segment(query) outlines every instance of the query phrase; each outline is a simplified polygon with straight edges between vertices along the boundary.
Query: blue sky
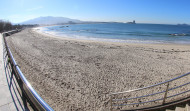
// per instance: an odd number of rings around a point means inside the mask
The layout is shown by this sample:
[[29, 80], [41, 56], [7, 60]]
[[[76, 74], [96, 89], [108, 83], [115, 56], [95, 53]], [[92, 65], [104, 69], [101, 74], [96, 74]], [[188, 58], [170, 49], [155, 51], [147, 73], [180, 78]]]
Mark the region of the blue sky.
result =
[[139, 23], [156, 23], [169, 24], [186, 23], [190, 24], [190, 0], [1, 0], [0, 9], [0, 19], [8, 20], [14, 23], [18, 23], [34, 18], [42, 16], [59, 16], [88, 21], [109, 21], [126, 22], [134, 20]]

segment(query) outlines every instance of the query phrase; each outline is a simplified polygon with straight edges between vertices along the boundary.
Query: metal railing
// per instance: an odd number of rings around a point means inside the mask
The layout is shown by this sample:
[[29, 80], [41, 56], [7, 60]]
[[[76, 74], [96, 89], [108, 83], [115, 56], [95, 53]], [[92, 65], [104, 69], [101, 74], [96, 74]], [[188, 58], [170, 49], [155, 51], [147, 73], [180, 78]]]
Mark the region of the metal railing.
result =
[[145, 87], [132, 90], [125, 91], [121, 92], [111, 93], [110, 96], [110, 110], [112, 111], [113, 109], [128, 110], [140, 110], [152, 108], [152, 109], [162, 107], [165, 105], [169, 106], [171, 102], [172, 103], [179, 101], [178, 102], [183, 99], [181, 98], [186, 98], [186, 99], [190, 97], [190, 86], [186, 86], [189, 85], [190, 85], [190, 83], [188, 75], [190, 75], [190, 72], [187, 73], [182, 75], [166, 81], [153, 85]]
[[10, 63], [12, 67], [12, 69], [14, 72], [16, 79], [19, 84], [19, 86], [28, 100], [30, 104], [34, 109], [34, 110], [47, 111], [53, 111], [53, 109], [42, 99], [32, 87], [30, 83], [27, 80], [20, 69], [15, 60], [13, 57], [13, 56], [10, 50], [6, 41], [5, 37], [17, 32], [21, 30], [15, 30], [11, 31], [2, 33], [4, 41], [5, 46], [9, 60]]

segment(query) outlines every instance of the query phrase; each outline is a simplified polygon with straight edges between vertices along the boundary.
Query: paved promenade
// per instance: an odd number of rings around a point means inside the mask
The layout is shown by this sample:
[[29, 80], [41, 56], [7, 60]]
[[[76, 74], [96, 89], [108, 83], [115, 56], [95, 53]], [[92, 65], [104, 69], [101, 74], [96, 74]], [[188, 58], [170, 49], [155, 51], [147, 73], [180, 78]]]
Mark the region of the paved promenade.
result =
[[10, 66], [11, 65], [7, 64], [6, 52], [3, 46], [3, 39], [1, 33], [0, 35], [0, 111], [24, 111], [28, 110], [27, 104], [26, 100], [22, 97], [22, 93], [19, 91], [19, 87], [11, 71]]

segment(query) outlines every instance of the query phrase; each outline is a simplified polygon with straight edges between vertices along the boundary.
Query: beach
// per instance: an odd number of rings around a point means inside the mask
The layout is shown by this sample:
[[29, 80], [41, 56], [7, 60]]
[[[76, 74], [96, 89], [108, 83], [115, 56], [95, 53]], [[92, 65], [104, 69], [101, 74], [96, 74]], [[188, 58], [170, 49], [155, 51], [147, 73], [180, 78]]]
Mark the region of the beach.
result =
[[155, 84], [181, 75], [190, 71], [190, 50], [190, 45], [174, 44], [145, 44], [123, 43], [106, 42], [72, 39], [39, 33], [35, 30], [31, 29], [25, 29], [25, 30], [7, 37], [6, 39], [16, 61], [24, 74], [37, 92], [54, 110], [59, 111], [65, 110], [66, 111], [74, 110], [81, 111], [104, 111], [109, 109], [109, 93], [129, 90]]

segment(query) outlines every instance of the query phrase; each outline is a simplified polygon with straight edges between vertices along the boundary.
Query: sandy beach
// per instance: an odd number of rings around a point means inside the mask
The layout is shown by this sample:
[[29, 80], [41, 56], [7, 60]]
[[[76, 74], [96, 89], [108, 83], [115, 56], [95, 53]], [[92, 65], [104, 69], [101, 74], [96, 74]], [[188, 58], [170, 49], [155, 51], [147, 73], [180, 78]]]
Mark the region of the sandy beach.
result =
[[34, 88], [47, 103], [56, 111], [104, 111], [108, 109], [109, 105], [109, 94], [113, 92], [124, 91], [136, 88], [144, 87], [150, 85], [164, 81], [188, 72], [190, 71], [190, 50], [190, 45], [168, 44], [140, 44], [124, 43], [102, 42], [70, 39], [62, 37], [62, 38], [44, 34], [41, 34], [31, 29], [26, 29], [22, 31], [6, 38], [13, 54], [22, 71]]

